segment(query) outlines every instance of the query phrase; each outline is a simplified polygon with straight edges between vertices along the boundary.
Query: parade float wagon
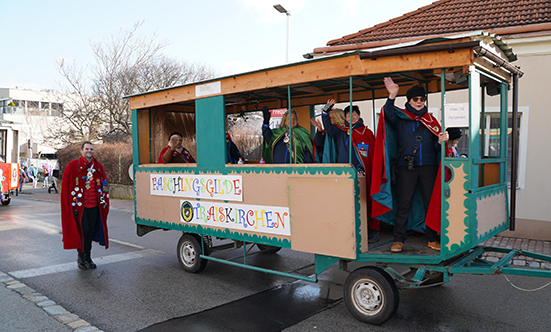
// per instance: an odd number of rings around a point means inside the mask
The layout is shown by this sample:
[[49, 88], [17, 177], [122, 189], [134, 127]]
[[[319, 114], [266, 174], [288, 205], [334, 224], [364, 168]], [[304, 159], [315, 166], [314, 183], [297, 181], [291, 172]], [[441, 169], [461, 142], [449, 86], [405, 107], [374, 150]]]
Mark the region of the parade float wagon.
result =
[[2, 205], [9, 205], [11, 201], [12, 196], [14, 196], [14, 192], [18, 189], [19, 183], [19, 163], [0, 163], [0, 201]]
[[[345, 303], [354, 317], [367, 323], [380, 324], [391, 318], [397, 310], [399, 299], [398, 287], [420, 288], [448, 282], [453, 274], [511, 274], [550, 277], [550, 271], [513, 267], [511, 263], [516, 254], [551, 262], [551, 257], [514, 249], [487, 247], [480, 244], [505, 230], [515, 230], [515, 190], [509, 191], [510, 183], [516, 183], [515, 171], [508, 176], [507, 162], [516, 170], [516, 128], [518, 79], [524, 74], [512, 63], [516, 58], [512, 50], [498, 36], [484, 34], [434, 39], [364, 52], [352, 52], [128, 96], [132, 112], [133, 134], [133, 166], [137, 231], [140, 236], [154, 229], [174, 230], [183, 232], [177, 247], [178, 261], [187, 272], [201, 272], [209, 260], [255, 270], [315, 282], [320, 274], [337, 262], [342, 269], [348, 269], [348, 262], [362, 262], [366, 265], [351, 271], [344, 286]], [[438, 117], [444, 129], [449, 118], [446, 92], [463, 90], [464, 106], [459, 116], [465, 122], [468, 158], [441, 158], [441, 171], [451, 173], [451, 180], [441, 179], [441, 251], [428, 249], [425, 237], [410, 237], [402, 253], [391, 253], [392, 234], [382, 232], [380, 241], [368, 244], [367, 200], [371, 198], [365, 184], [366, 177], [358, 174], [352, 164], [261, 164], [257, 160], [235, 165], [226, 163], [226, 123], [228, 115], [254, 110], [290, 108], [297, 111], [303, 126], [314, 113], [315, 105], [322, 105], [332, 97], [339, 103], [373, 102], [371, 115], [363, 108], [362, 117], [376, 117], [380, 114], [374, 103], [389, 96], [382, 80], [388, 75], [400, 86], [399, 96], [404, 96], [407, 89], [421, 83], [428, 91], [430, 104], [436, 101]], [[161, 148], [165, 146], [169, 133], [161, 130], [163, 123], [179, 117], [193, 118], [197, 164], [156, 164]], [[255, 244], [261, 251], [274, 252], [283, 248], [314, 254], [314, 275], [308, 276], [250, 265], [247, 258]], [[499, 99], [500, 115], [488, 131], [484, 116], [487, 96]], [[230, 259], [216, 258], [216, 250], [242, 247], [241, 256]], [[483, 258], [489, 250], [506, 253], [498, 262], [493, 263]], [[483, 148], [489, 134], [493, 143], [494, 152], [490, 157]], [[214, 246], [212, 238], [229, 239], [229, 244]], [[508, 112], [508, 95], [512, 96], [512, 112]], [[513, 144], [508, 157], [508, 136]], [[399, 272], [396, 266], [405, 267], [407, 272]]]

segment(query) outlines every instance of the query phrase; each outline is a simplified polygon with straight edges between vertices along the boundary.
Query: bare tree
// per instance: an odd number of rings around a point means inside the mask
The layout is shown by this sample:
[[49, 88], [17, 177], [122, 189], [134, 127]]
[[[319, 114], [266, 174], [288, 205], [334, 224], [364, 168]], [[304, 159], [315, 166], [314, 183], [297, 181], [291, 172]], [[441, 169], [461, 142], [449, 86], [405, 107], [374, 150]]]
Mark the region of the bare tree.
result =
[[80, 67], [75, 63], [67, 63], [63, 58], [57, 62], [57, 69], [67, 83], [59, 95], [59, 99], [63, 99], [63, 109], [59, 111], [60, 121], [52, 121], [46, 130], [45, 139], [50, 145], [57, 146], [66, 146], [75, 142], [88, 141], [96, 141], [102, 134], [105, 130], [106, 119], [103, 111], [93, 94], [88, 93], [84, 76], [85, 68]]
[[124, 133], [131, 134], [131, 114], [127, 100], [122, 99], [123, 96], [167, 87], [188, 82], [201, 80], [215, 76], [214, 72], [206, 66], [184, 63], [166, 57], [161, 52], [169, 44], [165, 41], [157, 41], [157, 36], [141, 37], [137, 36], [137, 31], [143, 23], [143, 21], [136, 23], [130, 31], [121, 30], [117, 36], [111, 36], [110, 41], [92, 44], [92, 49], [97, 60], [97, 64], [94, 70], [94, 83], [93, 88], [94, 94], [98, 96], [103, 108], [109, 113], [109, 128], [110, 132], [120, 131]]
[[[85, 70], [69, 66], [62, 60], [58, 64], [58, 69], [67, 84], [63, 90], [76, 98], [78, 102], [64, 113], [62, 118], [66, 127], [64, 131], [53, 130], [50, 136], [55, 136], [56, 132], [63, 133], [63, 137], [55, 137], [61, 140], [75, 142], [85, 138], [96, 137], [101, 138], [113, 134], [131, 135], [131, 113], [128, 102], [124, 96], [191, 82], [208, 79], [215, 76], [215, 72], [208, 66], [177, 61], [162, 54], [163, 49], [168, 45], [168, 41], [159, 41], [156, 35], [141, 37], [137, 32], [144, 22], [136, 22], [130, 30], [121, 29], [118, 33], [101, 42], [90, 43], [96, 62], [90, 73], [90, 81], [84, 79]], [[91, 88], [87, 89], [87, 82]]]

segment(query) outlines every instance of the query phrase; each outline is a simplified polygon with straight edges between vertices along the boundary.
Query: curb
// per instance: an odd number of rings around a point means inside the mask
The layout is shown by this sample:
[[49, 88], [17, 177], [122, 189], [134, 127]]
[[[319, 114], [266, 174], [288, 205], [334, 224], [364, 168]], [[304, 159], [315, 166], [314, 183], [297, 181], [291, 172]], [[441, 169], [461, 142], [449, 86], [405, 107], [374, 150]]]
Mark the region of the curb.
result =
[[0, 282], [7, 288], [19, 294], [22, 298], [35, 304], [59, 322], [70, 328], [75, 332], [104, 332], [76, 315], [71, 313], [62, 307], [26, 285], [15, 279], [14, 279], [7, 274], [0, 271]]

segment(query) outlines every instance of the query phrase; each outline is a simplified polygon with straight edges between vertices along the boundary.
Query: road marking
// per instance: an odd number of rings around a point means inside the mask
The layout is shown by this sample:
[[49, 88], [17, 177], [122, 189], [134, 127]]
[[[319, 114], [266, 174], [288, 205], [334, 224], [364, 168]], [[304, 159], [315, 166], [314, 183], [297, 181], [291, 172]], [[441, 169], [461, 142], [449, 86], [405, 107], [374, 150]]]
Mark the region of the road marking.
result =
[[[78, 270], [76, 262], [68, 263], [60, 264], [38, 268], [37, 268], [8, 272], [11, 276], [19, 279], [39, 276], [62, 272], [74, 270]], [[149, 256], [164, 254], [164, 252], [151, 249], [146, 249], [138, 251], [121, 254], [117, 254], [95, 258], [94, 257], [95, 263], [99, 266], [112, 263], [124, 261]]]
[[0, 232], [3, 231], [18, 229], [24, 228], [24, 226], [20, 225], [12, 224], [8, 224], [6, 225], [0, 225]]
[[114, 239], [109, 239], [109, 242], [112, 242], [127, 246], [133, 247], [139, 249], [145, 249], [144, 247], [134, 244], [118, 240]]

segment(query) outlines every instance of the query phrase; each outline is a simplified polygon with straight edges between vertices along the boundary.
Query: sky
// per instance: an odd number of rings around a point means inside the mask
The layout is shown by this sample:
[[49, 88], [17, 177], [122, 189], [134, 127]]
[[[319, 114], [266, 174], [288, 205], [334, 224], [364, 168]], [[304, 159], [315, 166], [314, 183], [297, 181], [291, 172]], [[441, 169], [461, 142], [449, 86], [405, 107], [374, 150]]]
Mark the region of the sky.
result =
[[95, 64], [91, 44], [106, 41], [123, 30], [130, 30], [136, 22], [145, 21], [137, 31], [138, 36], [147, 37], [155, 35], [158, 41], [165, 41], [169, 44], [161, 51], [165, 56], [183, 62], [206, 65], [215, 70], [221, 77], [286, 64], [287, 16], [274, 9], [273, 5], [280, 4], [290, 12], [290, 34], [289, 63], [306, 61], [301, 55], [312, 52], [315, 48], [326, 46], [327, 42], [362, 30], [430, 4], [433, 0], [200, 0], [160, 0], [154, 1], [132, 0], [86, 1], [64, 0], [45, 1], [33, 0], [0, 0], [0, 26], [2, 46], [0, 53], [0, 88], [13, 88], [37, 90], [52, 89], [57, 90], [66, 83], [56, 69], [56, 61], [71, 61], [90, 70]]

